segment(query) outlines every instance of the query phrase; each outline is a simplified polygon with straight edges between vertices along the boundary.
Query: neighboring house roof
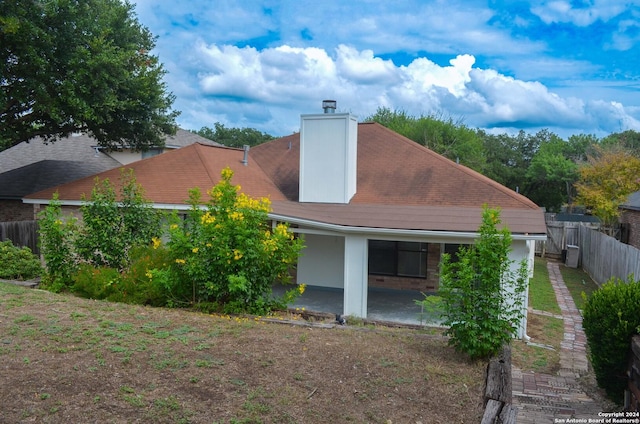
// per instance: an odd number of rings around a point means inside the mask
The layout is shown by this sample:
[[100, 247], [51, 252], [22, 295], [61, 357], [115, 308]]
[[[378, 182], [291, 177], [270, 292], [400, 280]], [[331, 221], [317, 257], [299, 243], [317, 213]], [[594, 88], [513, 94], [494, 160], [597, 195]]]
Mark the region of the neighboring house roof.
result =
[[[270, 197], [273, 209], [272, 216], [288, 220], [293, 223], [313, 223], [344, 228], [392, 229], [402, 231], [476, 232], [481, 222], [482, 205], [502, 208], [501, 217], [512, 233], [544, 235], [546, 231], [543, 213], [538, 206], [525, 197], [472, 170], [447, 159], [420, 145], [376, 123], [358, 124], [357, 169], [357, 192], [348, 204], [312, 203], [298, 203], [300, 135], [295, 134], [252, 147], [247, 166], [242, 164], [244, 151], [237, 149], [197, 144], [127, 165], [134, 170], [137, 181], [144, 187], [147, 198], [160, 205], [184, 205], [190, 188], [200, 187], [206, 200], [205, 191], [220, 181], [220, 171], [228, 166], [234, 170], [233, 183], [240, 185], [243, 192], [252, 197]], [[90, 195], [94, 182], [92, 177], [30, 195], [25, 201], [32, 203], [50, 199], [54, 191], [58, 191], [61, 200], [73, 202]], [[112, 170], [99, 174], [100, 178], [118, 179], [119, 170]]]
[[640, 211], [640, 191], [639, 191], [632, 193], [624, 204], [620, 206], [621, 209]]
[[[24, 142], [0, 152], [0, 199], [20, 199], [28, 194], [112, 169], [119, 167], [121, 163], [106, 154], [100, 149], [96, 149], [97, 143], [95, 139], [83, 134], [77, 134], [59, 140], [53, 143], [44, 143], [41, 138], [36, 138], [28, 142]], [[215, 145], [219, 144], [185, 130], [178, 129], [175, 136], [166, 137], [165, 148], [170, 149], [175, 149], [195, 143]]]
[[[186, 205], [189, 195], [188, 190], [197, 187], [201, 189], [203, 199], [207, 199], [206, 191], [216, 185], [221, 179], [221, 170], [228, 166], [236, 172], [232, 182], [242, 184], [242, 191], [253, 197], [261, 197], [269, 195], [271, 199], [284, 200], [285, 198], [258, 165], [242, 166], [243, 151], [235, 148], [213, 146], [196, 143], [185, 147], [135, 162], [117, 169], [110, 170], [96, 175], [101, 179], [108, 179], [113, 182], [117, 182], [120, 176], [120, 169], [133, 169], [137, 180], [144, 188], [146, 197], [157, 204], [168, 205]], [[89, 198], [95, 182], [95, 176], [91, 176], [60, 186], [54, 187], [26, 197], [31, 198], [50, 199], [54, 192], [58, 191], [61, 200], [78, 201], [84, 196]]]
[[556, 213], [554, 219], [555, 221], [572, 222], [586, 222], [599, 223], [600, 221], [596, 216], [584, 214], [570, 213]]
[[184, 147], [195, 143], [199, 143], [204, 144], [221, 146], [221, 144], [208, 139], [197, 134], [186, 130], [181, 129], [177, 129], [175, 136], [168, 136], [165, 140], [165, 148], [172, 149]]
[[4, 173], [13, 169], [20, 168], [38, 162], [46, 160], [74, 161], [91, 164], [91, 166], [100, 168], [98, 172], [120, 166], [120, 163], [103, 153], [97, 152], [95, 148], [96, 140], [85, 135], [74, 135], [59, 140], [53, 143], [45, 144], [40, 138], [36, 138], [29, 141], [20, 143], [6, 150], [0, 152], [0, 173]]
[[[100, 163], [96, 163], [75, 161], [51, 160], [43, 160], [38, 162], [8, 171], [0, 174], [0, 199], [16, 199], [18, 200], [27, 195], [50, 187], [54, 184], [63, 184], [84, 177], [94, 175], [105, 170]], [[106, 169], [112, 169], [112, 166]]]
[[[28, 165], [44, 160], [52, 160], [75, 161], [91, 163], [92, 166], [101, 168], [98, 172], [120, 166], [119, 162], [101, 151], [103, 149], [96, 149], [97, 143], [95, 139], [85, 134], [75, 134], [50, 143], [44, 143], [42, 139], [38, 137], [33, 139], [28, 142], [24, 142], [0, 152], [0, 173]], [[209, 140], [199, 135], [182, 129], [177, 129], [176, 135], [167, 137], [165, 141], [165, 148], [174, 149], [186, 146], [197, 142], [202, 144], [219, 145], [219, 143]]]

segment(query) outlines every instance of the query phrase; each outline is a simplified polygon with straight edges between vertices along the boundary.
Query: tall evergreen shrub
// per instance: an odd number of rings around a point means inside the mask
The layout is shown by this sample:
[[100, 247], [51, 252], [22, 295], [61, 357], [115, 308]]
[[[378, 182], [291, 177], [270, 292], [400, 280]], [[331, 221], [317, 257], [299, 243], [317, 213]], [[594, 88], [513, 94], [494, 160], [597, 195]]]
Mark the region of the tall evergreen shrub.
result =
[[608, 396], [614, 401], [621, 404], [627, 383], [626, 373], [632, 335], [638, 334], [640, 323], [640, 282], [634, 280], [634, 276], [629, 276], [627, 281], [613, 278], [592, 294], [585, 304], [583, 320], [583, 326], [588, 340], [591, 363], [594, 369], [598, 385], [605, 390]]

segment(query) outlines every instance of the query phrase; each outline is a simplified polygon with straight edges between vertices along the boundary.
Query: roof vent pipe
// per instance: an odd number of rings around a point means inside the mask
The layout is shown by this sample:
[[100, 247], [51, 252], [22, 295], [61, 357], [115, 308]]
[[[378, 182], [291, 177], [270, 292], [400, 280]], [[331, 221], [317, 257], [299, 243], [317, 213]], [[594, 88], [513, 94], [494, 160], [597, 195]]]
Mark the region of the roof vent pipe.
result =
[[249, 145], [243, 145], [244, 154], [242, 162], [243, 165], [247, 166], [248, 162], [248, 155], [250, 147]]
[[337, 103], [335, 100], [323, 100], [322, 105], [325, 114], [331, 113], [335, 113], [335, 111]]

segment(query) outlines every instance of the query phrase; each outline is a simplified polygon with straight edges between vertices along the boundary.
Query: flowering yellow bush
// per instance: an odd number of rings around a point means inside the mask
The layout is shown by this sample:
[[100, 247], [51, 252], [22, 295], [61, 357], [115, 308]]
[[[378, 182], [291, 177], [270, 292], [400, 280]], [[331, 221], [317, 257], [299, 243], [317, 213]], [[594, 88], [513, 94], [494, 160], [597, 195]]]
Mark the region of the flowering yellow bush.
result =
[[225, 312], [244, 312], [262, 314], [275, 307], [282, 307], [304, 292], [304, 286], [298, 286], [290, 291], [281, 299], [273, 299], [272, 286], [275, 282], [290, 283], [289, 271], [297, 262], [298, 255], [303, 246], [301, 241], [295, 237], [286, 224], [279, 223], [271, 229], [268, 214], [272, 207], [268, 198], [253, 199], [240, 191], [240, 186], [232, 184], [233, 171], [226, 167], [221, 173], [221, 181], [206, 193], [211, 197], [203, 210], [199, 189], [190, 190], [190, 212], [183, 225], [178, 225], [178, 217], [169, 227], [169, 241], [167, 245], [175, 259], [176, 288], [175, 292], [181, 292], [191, 303], [208, 302], [220, 305]]

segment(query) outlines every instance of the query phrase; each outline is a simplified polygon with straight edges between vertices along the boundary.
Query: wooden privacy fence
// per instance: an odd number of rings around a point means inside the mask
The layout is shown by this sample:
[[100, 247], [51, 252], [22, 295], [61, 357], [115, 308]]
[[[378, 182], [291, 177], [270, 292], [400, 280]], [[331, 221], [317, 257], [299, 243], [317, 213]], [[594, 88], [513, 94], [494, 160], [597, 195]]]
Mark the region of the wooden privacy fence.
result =
[[580, 226], [579, 231], [579, 240], [578, 245], [580, 250], [579, 255], [582, 267], [592, 278], [598, 285], [602, 285], [612, 277], [616, 277], [626, 281], [630, 274], [634, 275], [636, 280], [640, 278], [640, 250], [632, 246], [620, 242], [615, 239], [600, 232], [589, 228], [585, 226]]
[[558, 258], [562, 256], [562, 251], [565, 250], [567, 245], [574, 245], [578, 243], [578, 229], [580, 225], [576, 222], [558, 221], [547, 221], [547, 238], [546, 242], [539, 242], [543, 243], [544, 255]]
[[15, 246], [25, 246], [30, 248], [35, 254], [39, 254], [38, 241], [38, 223], [35, 221], [20, 221], [0, 222], [0, 241], [11, 240]]
[[632, 338], [631, 347], [631, 352], [628, 370], [628, 387], [625, 394], [625, 411], [640, 411], [640, 336], [637, 335]]

